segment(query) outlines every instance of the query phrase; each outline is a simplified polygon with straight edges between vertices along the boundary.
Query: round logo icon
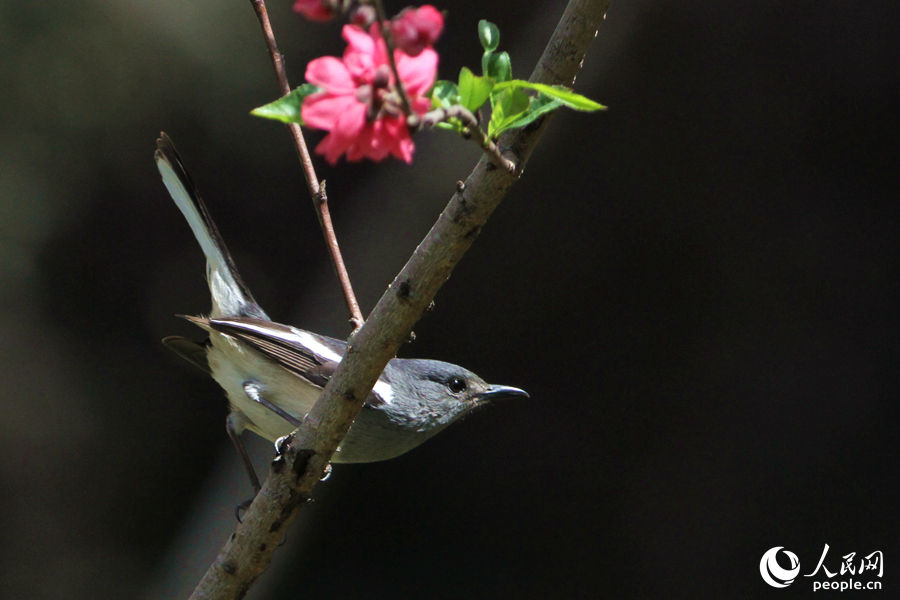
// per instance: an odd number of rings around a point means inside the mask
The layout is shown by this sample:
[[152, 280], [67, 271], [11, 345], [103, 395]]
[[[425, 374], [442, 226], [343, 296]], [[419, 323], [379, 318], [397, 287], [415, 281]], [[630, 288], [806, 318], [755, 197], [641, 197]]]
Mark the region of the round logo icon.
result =
[[764, 554], [760, 562], [760, 572], [762, 577], [770, 586], [778, 588], [784, 588], [791, 584], [799, 573], [799, 560], [795, 553], [785, 550], [782, 552], [789, 558], [791, 569], [783, 569], [778, 563], [776, 558], [779, 550], [784, 548], [780, 547], [773, 547]]

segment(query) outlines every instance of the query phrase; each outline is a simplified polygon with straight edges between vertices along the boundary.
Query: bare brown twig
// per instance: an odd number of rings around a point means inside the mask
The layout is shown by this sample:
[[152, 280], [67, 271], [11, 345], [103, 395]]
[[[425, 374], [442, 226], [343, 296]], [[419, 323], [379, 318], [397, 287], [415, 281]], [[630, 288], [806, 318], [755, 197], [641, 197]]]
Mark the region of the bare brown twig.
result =
[[[324, 182], [319, 183], [300, 125], [292, 123], [287, 125], [291, 132], [300, 160], [309, 191], [315, 207], [334, 269], [339, 280], [350, 316], [351, 325], [354, 332], [363, 324], [364, 320], [354, 293], [335, 233], [325, 192]], [[278, 50], [264, 0], [251, 0], [263, 31], [267, 47], [275, 72], [280, 91], [283, 96], [291, 93], [284, 66], [283, 57]]]
[[437, 108], [421, 116], [420, 126], [424, 128], [434, 127], [439, 122], [452, 118], [461, 121], [466, 128], [466, 132], [471, 139], [478, 143], [494, 166], [505, 170], [512, 174], [516, 168], [515, 163], [503, 155], [495, 142], [487, 137], [480, 127], [478, 120], [472, 112], [460, 105], [455, 105], [448, 108]]
[[[503, 142], [517, 155], [519, 168], [513, 173], [491, 167], [488, 157], [483, 157], [464, 184], [460, 185], [436, 223], [374, 309], [369, 319], [353, 338], [341, 363], [313, 408], [284, 446], [284, 453], [273, 462], [268, 478], [238, 527], [194, 592], [192, 599], [240, 599], [265, 569], [287, 528], [310, 498], [314, 487], [385, 366], [407, 338], [414, 324], [427, 309], [438, 290], [475, 239], [484, 224], [521, 173], [524, 165], [553, 116], [547, 114], [536, 126], [513, 131], [503, 136]], [[548, 84], [572, 85], [585, 53], [597, 30], [609, 5], [609, 0], [571, 0], [530, 80]]]

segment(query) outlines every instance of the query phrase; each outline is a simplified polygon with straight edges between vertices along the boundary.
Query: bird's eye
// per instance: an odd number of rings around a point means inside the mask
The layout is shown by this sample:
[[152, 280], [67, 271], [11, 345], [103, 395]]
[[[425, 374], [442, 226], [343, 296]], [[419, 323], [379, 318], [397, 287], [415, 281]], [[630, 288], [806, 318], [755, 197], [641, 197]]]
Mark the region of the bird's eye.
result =
[[466, 389], [467, 385], [464, 379], [458, 378], [454, 378], [448, 382], [448, 387], [452, 393], [460, 393]]

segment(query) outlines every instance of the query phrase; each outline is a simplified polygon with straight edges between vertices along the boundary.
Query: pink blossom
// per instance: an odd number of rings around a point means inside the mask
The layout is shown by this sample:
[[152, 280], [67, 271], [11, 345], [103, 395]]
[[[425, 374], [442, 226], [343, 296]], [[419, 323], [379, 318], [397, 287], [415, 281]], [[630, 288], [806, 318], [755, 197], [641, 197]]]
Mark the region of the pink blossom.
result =
[[296, 0], [292, 10], [301, 14], [308, 19], [314, 21], [326, 21], [331, 19], [334, 15], [330, 6], [322, 0]]
[[443, 14], [432, 5], [424, 5], [417, 9], [409, 7], [405, 9], [391, 20], [390, 29], [394, 39], [395, 46], [411, 56], [418, 56], [425, 48], [433, 45], [441, 34], [444, 22]]
[[[386, 46], [378, 31], [377, 25], [373, 25], [368, 33], [356, 25], [344, 25], [342, 32], [348, 46], [342, 59], [335, 57], [322, 57], [309, 62], [306, 72], [306, 80], [326, 90], [306, 97], [302, 107], [302, 118], [309, 127], [330, 131], [315, 149], [334, 165], [343, 153], [349, 161], [358, 161], [364, 158], [380, 161], [392, 154], [410, 164], [414, 148], [389, 64]], [[438, 55], [433, 49], [427, 48], [414, 58], [397, 49], [394, 54], [399, 74], [414, 112], [423, 115], [432, 105], [425, 95], [434, 83], [437, 71]]]

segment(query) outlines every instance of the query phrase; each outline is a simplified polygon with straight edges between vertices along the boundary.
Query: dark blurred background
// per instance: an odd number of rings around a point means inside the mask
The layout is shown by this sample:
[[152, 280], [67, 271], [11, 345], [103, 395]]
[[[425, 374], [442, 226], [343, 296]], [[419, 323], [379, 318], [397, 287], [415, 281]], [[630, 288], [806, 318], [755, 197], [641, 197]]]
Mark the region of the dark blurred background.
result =
[[[829, 543], [825, 567], [836, 572], [844, 554], [883, 551], [886, 561], [881, 598], [897, 590], [898, 522], [898, 207], [899, 8], [896, 2], [760, 1], [614, 1], [575, 87], [611, 108], [604, 114], [560, 113], [517, 184], [444, 288], [404, 354], [460, 362], [491, 381], [526, 388], [531, 400], [484, 409], [406, 456], [382, 464], [337, 466], [250, 598], [788, 598], [812, 594], [811, 578], [776, 591], [760, 579], [759, 558], [774, 545], [796, 552], [806, 575]], [[37, 1], [0, 3], [0, 379], [0, 595], [9, 598], [177, 598], [186, 596], [233, 529], [232, 508], [250, 493], [225, 434], [226, 401], [215, 383], [159, 344], [165, 335], [203, 336], [174, 315], [208, 311], [202, 254], [160, 181], [151, 157], [159, 130], [173, 136], [259, 302], [277, 320], [338, 337], [347, 335], [346, 316], [288, 134], [282, 126], [248, 116], [250, 109], [276, 98], [276, 86], [253, 11], [246, 0]], [[477, 149], [440, 131], [418, 136], [415, 163], [324, 165], [336, 226], [364, 311], [369, 311], [478, 158]], [[481, 62], [475, 24], [482, 17], [498, 23], [516, 75], [527, 78], [565, 5], [553, 2], [452, 2], [440, 50], [443, 79]], [[338, 25], [313, 26], [274, 0], [269, 9], [294, 85], [312, 57], [342, 52]], [[269, 443], [253, 442], [262, 469], [271, 454]]]

